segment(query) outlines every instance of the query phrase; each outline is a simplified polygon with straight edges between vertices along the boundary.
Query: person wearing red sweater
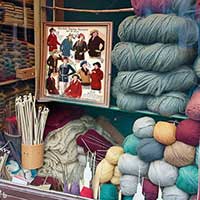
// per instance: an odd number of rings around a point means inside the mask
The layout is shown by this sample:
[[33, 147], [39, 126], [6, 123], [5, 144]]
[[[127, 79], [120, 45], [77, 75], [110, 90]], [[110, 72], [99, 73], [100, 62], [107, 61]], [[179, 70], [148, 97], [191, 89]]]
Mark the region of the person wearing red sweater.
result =
[[101, 68], [101, 64], [98, 62], [96, 62], [93, 64], [94, 68], [91, 72], [91, 89], [94, 90], [98, 90], [100, 91], [102, 86], [101, 85], [101, 81], [103, 78], [103, 71], [99, 68]]
[[50, 33], [47, 39], [47, 44], [49, 47], [49, 51], [52, 52], [53, 50], [57, 50], [57, 45], [61, 45], [60, 44], [58, 41], [57, 37], [55, 33], [56, 30], [53, 28], [52, 28], [48, 31], [50, 31]]
[[73, 78], [71, 82], [70, 81], [70, 85], [66, 88], [64, 92], [66, 96], [70, 97], [71, 98], [80, 98], [82, 94], [82, 88], [81, 81], [78, 79], [80, 79], [78, 74], [73, 74], [72, 77]]

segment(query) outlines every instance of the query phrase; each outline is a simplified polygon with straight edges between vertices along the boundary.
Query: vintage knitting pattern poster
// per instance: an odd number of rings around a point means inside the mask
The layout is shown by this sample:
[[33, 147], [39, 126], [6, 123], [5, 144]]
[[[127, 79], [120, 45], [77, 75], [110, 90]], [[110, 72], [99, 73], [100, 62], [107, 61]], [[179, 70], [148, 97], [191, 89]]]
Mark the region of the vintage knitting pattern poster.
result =
[[41, 97], [52, 100], [65, 101], [73, 101], [85, 104], [93, 104], [101, 106], [109, 106], [110, 96], [110, 84], [111, 62], [112, 31], [112, 22], [62, 22], [56, 23], [44, 23], [44, 30], [43, 59], [40, 75], [42, 75], [40, 83], [40, 89], [42, 93]]

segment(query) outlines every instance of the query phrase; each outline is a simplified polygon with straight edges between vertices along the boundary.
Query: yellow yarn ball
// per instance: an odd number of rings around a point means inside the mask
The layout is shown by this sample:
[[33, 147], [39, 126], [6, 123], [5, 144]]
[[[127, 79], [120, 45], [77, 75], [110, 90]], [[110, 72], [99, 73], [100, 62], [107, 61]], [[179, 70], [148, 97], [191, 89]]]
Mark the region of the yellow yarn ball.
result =
[[114, 165], [117, 165], [119, 158], [124, 152], [123, 148], [119, 146], [111, 146], [113, 147], [109, 148], [106, 154], [105, 159], [110, 163]]
[[175, 124], [161, 121], [159, 122], [157, 122], [154, 128], [153, 135], [154, 139], [161, 143], [165, 145], [169, 145], [173, 144], [176, 140], [175, 134], [176, 132], [176, 128]]
[[111, 180], [111, 183], [114, 185], [120, 185], [120, 177], [113, 176]]

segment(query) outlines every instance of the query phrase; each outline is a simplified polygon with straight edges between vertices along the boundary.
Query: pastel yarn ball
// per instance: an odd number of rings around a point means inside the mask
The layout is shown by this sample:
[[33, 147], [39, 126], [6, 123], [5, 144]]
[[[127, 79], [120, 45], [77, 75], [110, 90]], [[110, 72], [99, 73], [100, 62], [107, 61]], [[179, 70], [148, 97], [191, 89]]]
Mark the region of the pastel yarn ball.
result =
[[180, 189], [187, 193], [192, 195], [197, 194], [198, 188], [198, 167], [197, 169], [196, 165], [188, 165], [190, 166], [183, 167], [179, 169], [179, 174], [176, 182], [176, 186]]
[[122, 145], [125, 153], [128, 153], [133, 155], [137, 155], [137, 148], [140, 142], [140, 139], [132, 134], [130, 135], [128, 135], [125, 139]]
[[149, 164], [141, 160], [138, 156], [134, 156], [130, 154], [123, 154], [120, 158], [118, 164], [119, 171], [124, 175], [125, 174], [129, 175], [133, 175], [138, 176], [140, 172], [140, 176], [145, 176], [147, 174], [149, 166]]
[[196, 148], [195, 161], [195, 163], [198, 167], [199, 165], [199, 147]]
[[182, 142], [176, 141], [176, 142], [171, 145], [170, 145], [165, 148], [164, 155], [164, 160], [172, 165], [177, 166], [175, 167], [180, 167], [192, 164], [194, 162], [195, 154], [195, 147], [192, 146], [184, 143]]
[[107, 150], [107, 152], [105, 158], [108, 162], [114, 165], [117, 165], [119, 158], [124, 152], [123, 148], [119, 146], [113, 146], [111, 147]]
[[154, 126], [155, 124], [155, 120], [153, 118], [149, 117], [143, 117], [138, 119], [134, 122], [133, 126], [132, 131], [133, 129], [133, 134], [139, 138], [141, 138], [152, 137], [153, 133]]
[[111, 183], [115, 185], [119, 185], [120, 184], [120, 180], [121, 174], [118, 168], [118, 166], [116, 166], [114, 170], [114, 174], [111, 180]]
[[158, 196], [158, 186], [154, 184], [149, 180], [145, 178], [143, 182], [143, 194], [145, 194], [146, 199], [149, 200], [156, 200]]
[[163, 200], [188, 200], [189, 196], [188, 194], [176, 187], [176, 185], [172, 186], [166, 187], [163, 189]]
[[200, 122], [192, 120], [193, 119], [188, 119], [181, 121], [178, 125], [176, 131], [176, 138], [177, 140], [193, 146], [197, 146], [199, 144], [200, 134]]
[[153, 138], [145, 138], [141, 140], [137, 148], [137, 153], [139, 158], [144, 161], [147, 162], [151, 162], [157, 160], [159, 160], [163, 158], [165, 146], [158, 142]]
[[151, 162], [148, 173], [148, 176], [151, 182], [157, 185], [160, 185], [161, 187], [165, 187], [174, 185], [178, 176], [178, 169], [174, 166], [173, 166], [166, 162], [162, 160], [158, 160], [158, 161]]
[[98, 178], [100, 183], [105, 183], [111, 180], [113, 176], [114, 170], [114, 165], [110, 164], [106, 159], [104, 159], [97, 165], [96, 170], [95, 176]]
[[122, 194], [126, 196], [133, 196], [136, 192], [137, 190], [138, 178], [137, 176], [127, 175], [123, 175], [122, 177], [121, 175], [120, 182], [120, 186]]
[[158, 121], [160, 122], [157, 122], [154, 128], [153, 136], [155, 139], [156, 140], [162, 144], [167, 145], [173, 144], [176, 140], [175, 134], [176, 132], [176, 128], [175, 124], [162, 121]]
[[100, 200], [118, 200], [118, 194], [117, 187], [112, 184], [102, 184], [100, 188]]

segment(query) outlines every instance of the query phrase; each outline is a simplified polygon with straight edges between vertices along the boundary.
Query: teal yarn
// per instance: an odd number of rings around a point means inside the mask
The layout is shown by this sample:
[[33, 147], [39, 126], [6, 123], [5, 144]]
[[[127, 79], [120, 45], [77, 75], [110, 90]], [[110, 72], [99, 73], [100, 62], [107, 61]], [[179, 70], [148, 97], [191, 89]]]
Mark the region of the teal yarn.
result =
[[165, 73], [151, 72], [147, 71], [139, 70], [128, 72], [119, 72], [115, 80], [115, 85], [116, 83], [119, 87], [120, 91], [123, 91], [123, 93], [128, 93], [147, 94], [155, 96], [158, 96], [165, 92], [178, 91], [185, 91], [193, 86], [197, 83], [197, 79], [195, 74], [193, 70], [188, 67], [184, 66], [181, 67], [181, 68], [173, 70], [173, 71]]
[[134, 42], [144, 44], [151, 44], [159, 42], [162, 43], [182, 43], [188, 45], [192, 45], [196, 43], [198, 39], [198, 27], [195, 21], [191, 19], [187, 18], [179, 17], [174, 15], [158, 14], [152, 14], [145, 18], [141, 17], [133, 16], [128, 17], [122, 21], [119, 27], [118, 31], [118, 35], [121, 41], [128, 42]]
[[126, 200], [133, 200], [133, 196], [123, 196], [123, 198], [121, 199]]
[[185, 93], [179, 92], [170, 92], [157, 97], [153, 97], [149, 98], [147, 102], [147, 106], [148, 110], [161, 114], [163, 116], [169, 116], [180, 113], [184, 113], [185, 111], [185, 109], [189, 100], [189, 98]]
[[100, 200], [118, 200], [118, 194], [117, 187], [115, 185], [111, 184], [102, 184], [100, 188]]
[[196, 51], [191, 48], [182, 48], [175, 44], [167, 44], [157, 43], [150, 45], [144, 45], [136, 43], [121, 42], [116, 44], [112, 52], [112, 63], [117, 67], [119, 71], [129, 71], [141, 69], [147, 71], [167, 72], [180, 67], [183, 65], [192, 65], [196, 56]]
[[196, 194], [197, 194], [198, 190], [198, 168], [194, 165], [188, 165], [190, 166], [182, 167], [179, 170], [179, 174], [176, 182], [176, 186], [180, 189], [187, 193], [191, 195]]
[[196, 152], [195, 159], [195, 163], [198, 167], [199, 165], [199, 147], [196, 147]]
[[195, 61], [193, 67], [194, 70], [197, 76], [200, 78], [200, 56], [198, 56]]
[[125, 153], [128, 153], [133, 155], [137, 155], [137, 150], [136, 150], [140, 142], [140, 139], [132, 134], [130, 135], [128, 135], [124, 140], [122, 146], [124, 150]]

